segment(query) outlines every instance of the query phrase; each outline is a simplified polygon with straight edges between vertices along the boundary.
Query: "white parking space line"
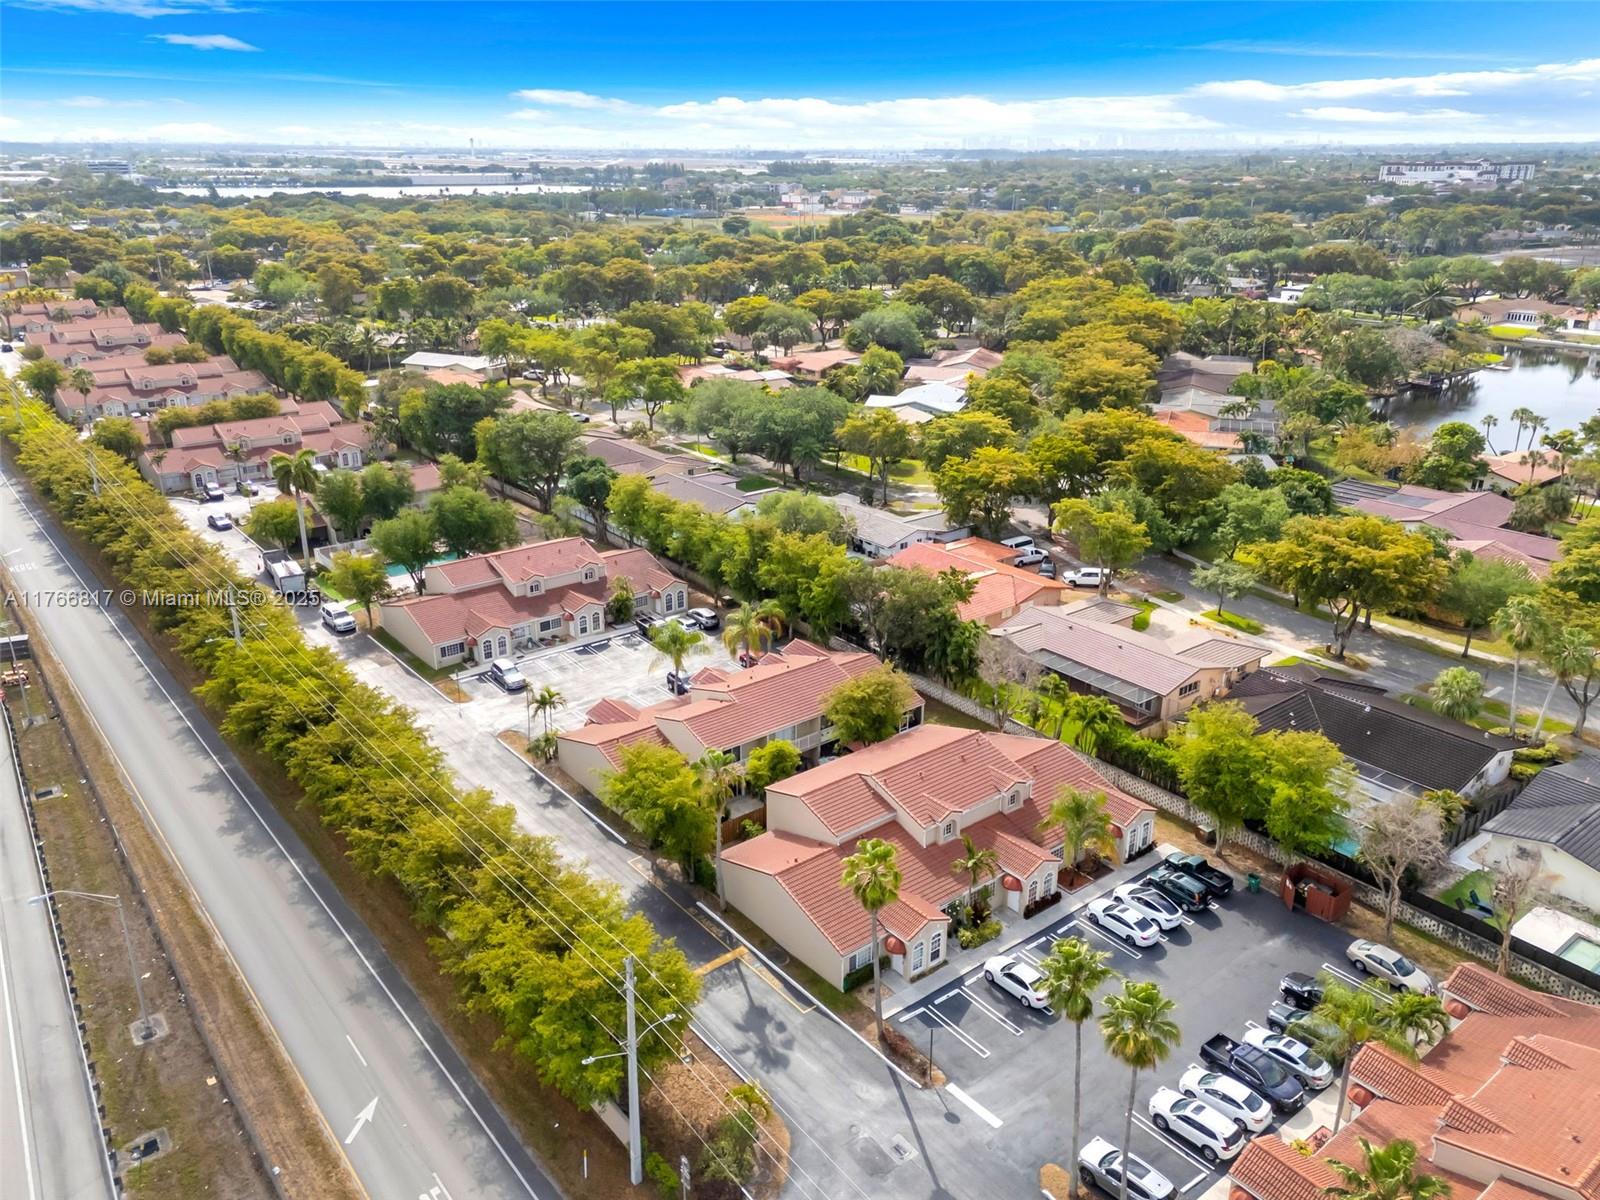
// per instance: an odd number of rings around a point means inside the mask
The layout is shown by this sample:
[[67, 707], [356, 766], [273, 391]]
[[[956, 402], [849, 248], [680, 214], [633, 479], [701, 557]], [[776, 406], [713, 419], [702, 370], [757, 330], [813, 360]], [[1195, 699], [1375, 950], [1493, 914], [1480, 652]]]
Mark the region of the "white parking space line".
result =
[[1132, 1119], [1149, 1133], [1164, 1142], [1192, 1164], [1209, 1173], [1210, 1166], [1187, 1148], [1185, 1144], [1173, 1135], [1163, 1133], [1150, 1122], [1135, 1112]]
[[1027, 950], [1019, 947], [1015, 952], [1017, 956], [1032, 965], [1038, 966], [1040, 961], [1039, 957], [1031, 953]]
[[1011, 1032], [1015, 1036], [1021, 1036], [1024, 1031], [983, 1000], [965, 988], [959, 988], [947, 993], [933, 1003], [939, 1004], [951, 999], [959, 994]]
[[919, 1011], [923, 1012], [954, 1035], [956, 1039], [984, 1059], [990, 1058], [990, 1052], [980, 1043], [969, 1035], [951, 1020], [935, 1008], [928, 1007]]
[[1112, 938], [1086, 921], [1081, 921], [1077, 923], [1080, 929], [1112, 946], [1116, 950], [1137, 959], [1143, 958], [1137, 950], [1123, 944], [1120, 940]]
[[1392, 996], [1370, 979], [1353, 974], [1324, 961], [1321, 965], [1323, 970], [1336, 977], [1355, 986], [1366, 988], [1371, 991], [1386, 1003], [1392, 1003]]
[[1052, 947], [1056, 939], [1053, 934], [1046, 934], [1027, 944], [1029, 949], [1044, 946], [1048, 949], [1047, 943]]
[[1203, 1171], [1190, 1180], [1179, 1189], [1180, 1195], [1186, 1193], [1200, 1183], [1210, 1178], [1209, 1172]]
[[1258, 1030], [1264, 1028], [1255, 1022], [1255, 1021], [1247, 1019], [1245, 1023], [1246, 1028]]
[[944, 1090], [953, 1096], [993, 1128], [998, 1129], [1003, 1125], [1003, 1121], [993, 1113], [970, 1096], [958, 1086], [952, 1083], [947, 1083]]

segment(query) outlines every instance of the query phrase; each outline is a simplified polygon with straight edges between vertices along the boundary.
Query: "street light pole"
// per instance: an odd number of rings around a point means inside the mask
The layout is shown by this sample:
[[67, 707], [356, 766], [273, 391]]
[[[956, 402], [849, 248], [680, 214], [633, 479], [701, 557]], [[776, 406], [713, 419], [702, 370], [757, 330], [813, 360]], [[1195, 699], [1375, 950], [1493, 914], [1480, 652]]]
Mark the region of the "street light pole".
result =
[[638, 1048], [635, 1023], [635, 992], [634, 959], [632, 955], [625, 957], [625, 992], [628, 1075], [630, 1161], [630, 1181], [636, 1186], [642, 1182], [642, 1140], [640, 1115], [637, 1054]]
[[108, 895], [65, 889], [59, 889], [46, 892], [32, 899], [29, 903], [61, 896], [75, 897], [113, 906], [117, 911], [126, 953], [139, 1008], [138, 1028], [146, 1035], [145, 1040], [152, 1031], [148, 1012], [133, 950], [123, 902], [119, 895]]

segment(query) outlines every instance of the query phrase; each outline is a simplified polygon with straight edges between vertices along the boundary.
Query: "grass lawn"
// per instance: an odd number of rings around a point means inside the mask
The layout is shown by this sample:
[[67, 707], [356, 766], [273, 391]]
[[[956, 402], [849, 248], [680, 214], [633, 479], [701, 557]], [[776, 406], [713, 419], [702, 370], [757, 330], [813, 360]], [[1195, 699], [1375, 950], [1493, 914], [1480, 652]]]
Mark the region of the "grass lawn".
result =
[[736, 485], [736, 490], [743, 492], [749, 492], [779, 487], [783, 486], [779, 481], [762, 475], [752, 475], [740, 478]]
[[1142, 632], [1148, 630], [1151, 619], [1151, 614], [1155, 606], [1153, 602], [1146, 600], [1136, 600], [1130, 599], [1131, 603], [1136, 604], [1140, 610], [1132, 619], [1131, 628], [1136, 631]]
[[1151, 596], [1155, 599], [1169, 603], [1177, 603], [1182, 601], [1185, 597], [1184, 593], [1170, 589], [1166, 589], [1158, 591], [1152, 592]]
[[1486, 904], [1492, 904], [1493, 876], [1488, 870], [1477, 870], [1466, 875], [1452, 884], [1437, 896], [1441, 902], [1455, 907], [1457, 899], [1471, 906], [1471, 893], [1475, 891], [1480, 899]]
[[1516, 340], [1528, 337], [1540, 332], [1539, 330], [1517, 325], [1495, 325], [1489, 327], [1487, 332], [1490, 336], [1504, 340]]
[[1201, 613], [1205, 619], [1245, 633], [1254, 634], [1260, 634], [1265, 628], [1262, 623], [1251, 618], [1235, 613], [1212, 610]]
[[[1459, 644], [1465, 642], [1465, 632], [1458, 627], [1432, 622], [1417, 620], [1385, 613], [1375, 618], [1386, 624], [1427, 637], [1453, 640]], [[1487, 653], [1510, 657], [1514, 650], [1506, 643], [1487, 630], [1473, 636], [1472, 648]]]
[[[1497, 700], [1485, 700], [1482, 711], [1465, 722], [1484, 731], [1506, 728], [1509, 722], [1509, 707], [1505, 702]], [[1573, 728], [1571, 724], [1547, 716], [1540, 726], [1541, 732], [1552, 736], [1570, 734]], [[1524, 708], [1519, 705], [1519, 730], [1530, 728], [1537, 713], [1537, 708]], [[1410, 694], [1404, 697], [1405, 701], [1413, 706], [1433, 711], [1431, 700], [1426, 695]]]
[[924, 697], [925, 707], [925, 720], [929, 723], [978, 730], [993, 730], [993, 725], [979, 718], [973, 717], [933, 698]]
[[[915, 459], [905, 459], [893, 465], [889, 473], [891, 481], [908, 485], [933, 487], [933, 478], [920, 461]], [[845, 454], [840, 457], [841, 467], [852, 471], [865, 477], [870, 477], [870, 462], [865, 456]]]

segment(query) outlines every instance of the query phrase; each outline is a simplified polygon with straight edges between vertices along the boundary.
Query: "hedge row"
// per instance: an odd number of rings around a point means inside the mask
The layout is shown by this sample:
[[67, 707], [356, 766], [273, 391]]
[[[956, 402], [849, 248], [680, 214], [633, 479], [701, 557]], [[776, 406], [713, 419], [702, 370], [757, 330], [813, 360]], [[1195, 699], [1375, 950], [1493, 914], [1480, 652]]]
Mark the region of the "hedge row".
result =
[[[619, 890], [563, 863], [553, 841], [517, 830], [512, 808], [482, 791], [458, 791], [438, 749], [423, 736], [406, 710], [354, 678], [334, 653], [307, 644], [288, 610], [188, 528], [122, 458], [82, 442], [43, 405], [28, 401], [18, 429], [7, 394], [0, 408], [22, 468], [65, 525], [98, 548], [123, 586], [171, 601], [152, 606], [151, 622], [207, 680], [198, 691], [221, 717], [223, 732], [269, 757], [300, 790], [361, 872], [402, 888], [441, 970], [455, 976], [464, 1005], [501, 1021], [505, 1045], [529, 1060], [543, 1080], [580, 1105], [620, 1094], [625, 1060], [615, 1057], [584, 1067], [582, 1058], [612, 1054], [625, 1019], [620, 987], [625, 954], [636, 956], [642, 1013], [690, 1012], [698, 997], [699, 981], [674, 943], [660, 940], [644, 916], [628, 913]], [[640, 1055], [647, 1070], [673, 1055], [679, 1021], [646, 1038]], [[245, 635], [242, 647], [234, 646], [224, 594], [231, 587], [239, 597]], [[100, 495], [92, 487], [90, 458], [100, 479]]]

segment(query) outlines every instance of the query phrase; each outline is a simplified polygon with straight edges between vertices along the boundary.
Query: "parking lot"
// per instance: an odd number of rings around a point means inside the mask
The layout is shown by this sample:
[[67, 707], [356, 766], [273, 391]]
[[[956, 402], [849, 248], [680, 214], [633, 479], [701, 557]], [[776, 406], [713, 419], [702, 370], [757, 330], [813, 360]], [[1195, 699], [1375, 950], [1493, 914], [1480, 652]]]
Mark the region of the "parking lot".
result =
[[[1173, 1087], [1190, 1066], [1201, 1065], [1200, 1044], [1218, 1032], [1240, 1039], [1248, 1028], [1264, 1026], [1266, 1009], [1278, 997], [1278, 981], [1289, 971], [1330, 972], [1359, 983], [1343, 954], [1351, 935], [1305, 915], [1288, 911], [1274, 894], [1251, 894], [1238, 885], [1232, 894], [1140, 950], [1099, 932], [1077, 908], [1066, 908], [1047, 930], [992, 951], [1037, 964], [1057, 940], [1077, 936], [1109, 955], [1111, 968], [1129, 979], [1155, 981], [1175, 1004], [1174, 1017], [1183, 1033], [1178, 1048], [1164, 1065], [1138, 1078], [1132, 1151], [1165, 1175], [1186, 1198], [1200, 1195], [1226, 1172], [1226, 1164], [1213, 1169], [1194, 1148], [1157, 1130], [1149, 1121], [1147, 1103], [1158, 1087]], [[960, 1098], [996, 1131], [997, 1141], [1028, 1162], [1064, 1161], [1066, 1149], [1061, 1127], [1071, 1113], [1073, 1032], [1054, 1012], [1028, 1009], [984, 978], [981, 963], [893, 1019], [896, 1027], [932, 1055]], [[1084, 1028], [1082, 1142], [1100, 1135], [1121, 1146], [1129, 1070], [1109, 1057], [1092, 1019]], [[1332, 1106], [1337, 1084], [1310, 1099], [1313, 1118]], [[1288, 1119], [1299, 1127], [1307, 1113]]]

